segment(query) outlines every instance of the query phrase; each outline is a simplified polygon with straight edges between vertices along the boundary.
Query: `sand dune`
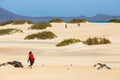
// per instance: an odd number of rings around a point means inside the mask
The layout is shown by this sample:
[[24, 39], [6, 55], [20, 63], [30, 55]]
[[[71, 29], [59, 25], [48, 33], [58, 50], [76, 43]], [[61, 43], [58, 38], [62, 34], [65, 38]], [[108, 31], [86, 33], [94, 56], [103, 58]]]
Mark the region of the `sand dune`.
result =
[[[79, 27], [75, 24], [67, 24], [68, 28], [66, 30], [65, 25], [66, 23], [50, 23], [54, 26], [53, 27], [45, 29], [45, 32], [46, 31], [50, 31], [54, 32], [57, 36], [57, 38], [56, 39], [48, 40], [24, 40], [24, 37], [29, 34], [44, 31], [44, 30], [28, 30], [28, 29], [31, 25], [26, 24], [22, 25], [12, 25], [0, 26], [0, 29], [9, 28], [17, 28], [23, 30], [24, 33], [17, 33], [10, 35], [0, 36], [0, 63], [3, 63], [9, 61], [17, 60], [22, 62], [25, 67], [26, 68], [20, 69], [22, 68], [15, 68], [11, 66], [7, 65], [9, 66], [0, 67], [0, 80], [51, 80], [119, 80], [120, 78], [119, 76], [120, 72], [120, 24], [110, 23], [81, 23], [81, 26]], [[113, 44], [102, 45], [98, 45], [88, 46], [81, 43], [79, 43], [71, 45], [58, 48], [55, 45], [59, 42], [65, 39], [72, 38], [76, 38], [81, 40], [85, 40], [90, 37], [105, 37], [109, 39], [112, 43]], [[35, 63], [32, 69], [28, 69], [27, 67], [28, 63], [27, 64], [28, 52], [32, 50], [34, 54], [36, 59]], [[92, 66], [97, 62], [105, 63], [113, 69], [109, 70], [104, 68], [100, 70], [98, 70]], [[46, 66], [42, 66], [43, 63]]]

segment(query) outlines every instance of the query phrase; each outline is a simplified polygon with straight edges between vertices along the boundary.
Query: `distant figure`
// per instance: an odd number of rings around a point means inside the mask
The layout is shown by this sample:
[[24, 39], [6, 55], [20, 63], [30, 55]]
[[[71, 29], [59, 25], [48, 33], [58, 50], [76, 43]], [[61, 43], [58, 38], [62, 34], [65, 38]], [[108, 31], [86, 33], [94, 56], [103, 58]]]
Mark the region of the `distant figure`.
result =
[[80, 27], [80, 23], [78, 23], [78, 27]]
[[29, 52], [29, 57], [27, 62], [31, 61], [30, 62], [30, 65], [28, 67], [32, 68], [32, 66], [34, 63], [35, 59], [33, 55], [32, 51]]
[[98, 70], [103, 68], [104, 67], [111, 70], [111, 68], [106, 65], [107, 64], [98, 63], [94, 65], [95, 68], [98, 64], [99, 67], [97, 68]]
[[67, 24], [65, 24], [65, 28], [67, 28]]

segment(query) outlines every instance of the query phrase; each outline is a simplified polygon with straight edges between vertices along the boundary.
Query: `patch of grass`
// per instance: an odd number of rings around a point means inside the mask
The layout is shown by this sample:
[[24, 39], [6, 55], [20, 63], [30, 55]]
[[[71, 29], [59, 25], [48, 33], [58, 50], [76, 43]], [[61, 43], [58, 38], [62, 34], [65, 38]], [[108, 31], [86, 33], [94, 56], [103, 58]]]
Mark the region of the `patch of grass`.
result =
[[89, 21], [86, 19], [82, 19], [77, 18], [70, 20], [69, 23], [85, 23]]
[[42, 31], [44, 32], [34, 33], [36, 34], [31, 34], [27, 36], [24, 38], [25, 40], [36, 39], [44, 39], [42, 40], [48, 39], [52, 39], [57, 37], [53, 32], [49, 31]]
[[112, 19], [107, 22], [119, 23], [120, 23], [120, 19]]
[[23, 39], [28, 40], [29, 40], [37, 38], [37, 37], [39, 33], [35, 33], [37, 34], [31, 34], [27, 36]]
[[29, 24], [33, 24], [33, 22], [29, 20], [27, 20], [25, 21]]
[[13, 25], [26, 24], [24, 23], [33, 24], [33, 22], [29, 20], [15, 20], [13, 23]]
[[104, 38], [98, 38], [94, 37], [96, 38], [90, 38], [83, 42], [84, 44], [91, 45], [106, 44], [110, 44], [111, 43], [108, 39]]
[[8, 21], [0, 22], [0, 26], [2, 26], [13, 23], [15, 21], [11, 20], [6, 20]]
[[65, 46], [76, 43], [80, 42], [80, 40], [78, 39], [66, 39], [62, 41], [56, 45], [58, 47]]
[[60, 23], [65, 22], [65, 21], [59, 18], [56, 18], [49, 20], [49, 23], [55, 22]]
[[3, 25], [11, 24], [15, 25], [27, 23], [29, 24], [33, 24], [33, 22], [29, 20], [7, 20], [3, 22], [0, 22], [0, 26], [5, 26]]
[[28, 28], [29, 29], [33, 29], [31, 30], [36, 29], [46, 29], [48, 27], [52, 27], [52, 25], [46, 22], [41, 22], [37, 23]]
[[9, 29], [0, 29], [0, 35], [7, 35], [17, 33], [17, 32], [22, 33], [23, 31], [19, 29], [7, 28]]

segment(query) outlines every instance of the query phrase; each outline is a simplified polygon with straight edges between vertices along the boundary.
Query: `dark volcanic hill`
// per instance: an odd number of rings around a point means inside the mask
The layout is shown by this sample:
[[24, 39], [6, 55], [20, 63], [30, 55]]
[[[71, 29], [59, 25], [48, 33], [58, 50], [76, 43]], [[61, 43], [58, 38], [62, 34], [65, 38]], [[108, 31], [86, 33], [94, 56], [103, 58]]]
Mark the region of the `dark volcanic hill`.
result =
[[111, 19], [114, 18], [120, 19], [120, 16], [115, 16], [104, 14], [99, 14], [93, 17], [80, 16], [78, 17], [31, 17], [18, 15], [4, 9], [0, 7], [0, 23], [1, 21], [10, 20], [15, 20], [19, 19], [32, 20], [34, 22], [44, 21], [48, 21], [53, 18], [60, 18], [66, 20], [64, 21], [68, 21], [74, 18], [85, 18], [89, 20], [91, 22], [106, 22]]
[[18, 17], [18, 19], [22, 17], [22, 16], [17, 15], [6, 10], [0, 7], [0, 21], [1, 21], [9, 19], [17, 19]]
[[33, 22], [44, 21], [48, 21], [48, 20], [53, 18], [51, 17], [30, 17], [18, 15], [4, 9], [0, 7], [0, 21], [11, 20], [23, 19], [28, 20], [32, 20]]

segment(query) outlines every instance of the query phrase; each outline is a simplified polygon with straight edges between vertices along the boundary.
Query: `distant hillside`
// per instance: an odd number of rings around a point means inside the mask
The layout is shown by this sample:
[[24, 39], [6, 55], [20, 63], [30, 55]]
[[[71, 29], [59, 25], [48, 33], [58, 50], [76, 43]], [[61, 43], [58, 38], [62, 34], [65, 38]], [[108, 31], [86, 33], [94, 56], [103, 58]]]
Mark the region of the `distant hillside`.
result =
[[22, 17], [22, 16], [17, 15], [6, 10], [0, 7], [0, 21], [1, 21], [9, 19], [17, 19], [18, 17], [18, 19]]
[[89, 18], [90, 21], [97, 22], [105, 22], [111, 19], [115, 18], [120, 19], [120, 16], [115, 16], [104, 14], [97, 14], [96, 16]]
[[49, 21], [47, 20], [52, 19], [52, 17], [30, 17], [18, 15], [15, 14], [0, 7], [0, 21], [11, 20], [23, 19], [32, 20], [33, 22], [44, 21]]
[[115, 16], [104, 14], [99, 14], [93, 17], [80, 16], [78, 17], [30, 17], [18, 15], [8, 11], [0, 7], [0, 21], [11, 20], [21, 19], [32, 20], [34, 22], [36, 22], [45, 21], [45, 22], [50, 20], [51, 19], [56, 18], [60, 18], [68, 22], [70, 20], [74, 18], [85, 18], [89, 20], [91, 22], [106, 22], [111, 19], [114, 18], [120, 19], [120, 16]]

